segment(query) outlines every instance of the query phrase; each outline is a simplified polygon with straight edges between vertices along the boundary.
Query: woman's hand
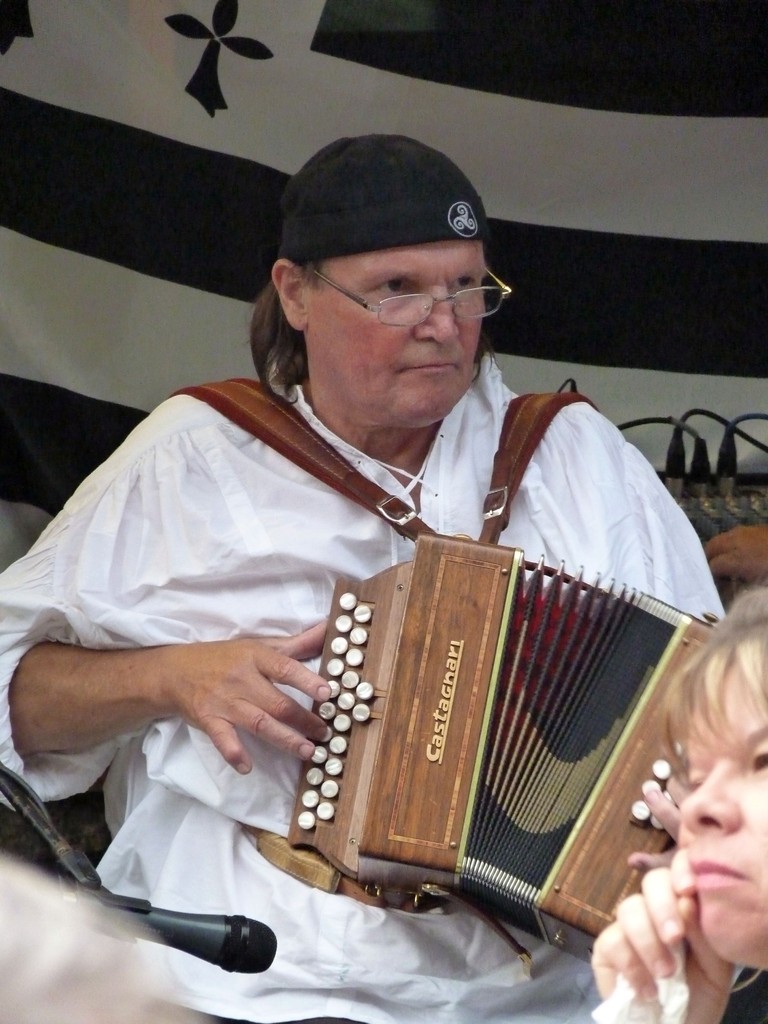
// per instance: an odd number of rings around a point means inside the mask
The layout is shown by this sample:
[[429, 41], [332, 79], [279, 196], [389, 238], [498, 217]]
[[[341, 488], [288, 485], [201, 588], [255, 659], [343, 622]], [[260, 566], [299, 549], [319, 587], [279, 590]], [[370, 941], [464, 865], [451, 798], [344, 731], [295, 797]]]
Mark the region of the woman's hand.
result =
[[592, 963], [598, 989], [604, 998], [611, 994], [620, 975], [624, 976], [641, 1000], [657, 997], [657, 981], [675, 974], [678, 957], [683, 956], [690, 997], [687, 1024], [717, 1024], [720, 1020], [729, 996], [733, 968], [712, 950], [700, 929], [694, 879], [685, 851], [677, 851], [669, 868], [657, 868], [648, 872], [643, 879], [641, 893], [627, 898], [617, 907], [616, 920], [601, 933], [595, 944]]
[[[672, 778], [664, 791], [656, 781], [647, 781], [643, 787], [643, 797], [652, 815], [667, 832], [676, 843], [680, 824], [679, 802], [685, 794], [679, 784]], [[659, 867], [669, 866], [675, 852], [673, 848], [659, 854], [651, 854], [639, 851], [630, 855], [628, 862], [630, 867], [644, 872]]]

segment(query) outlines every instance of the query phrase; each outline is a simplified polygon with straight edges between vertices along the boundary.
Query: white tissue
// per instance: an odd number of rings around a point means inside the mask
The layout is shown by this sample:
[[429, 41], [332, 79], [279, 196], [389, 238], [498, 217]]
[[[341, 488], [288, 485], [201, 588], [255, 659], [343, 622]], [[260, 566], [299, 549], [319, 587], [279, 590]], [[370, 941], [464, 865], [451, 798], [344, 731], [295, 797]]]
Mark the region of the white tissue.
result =
[[657, 981], [658, 998], [653, 1000], [639, 1000], [624, 976], [619, 976], [614, 993], [592, 1013], [593, 1020], [599, 1024], [685, 1024], [689, 998], [689, 990], [685, 978], [681, 958], [674, 976]]

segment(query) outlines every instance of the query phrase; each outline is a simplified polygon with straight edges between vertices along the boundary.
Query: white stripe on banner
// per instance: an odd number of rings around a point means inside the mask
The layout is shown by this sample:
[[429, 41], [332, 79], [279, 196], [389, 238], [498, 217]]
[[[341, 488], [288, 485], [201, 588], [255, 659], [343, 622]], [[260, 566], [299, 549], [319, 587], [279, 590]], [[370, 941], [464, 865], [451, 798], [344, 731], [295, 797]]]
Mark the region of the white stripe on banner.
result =
[[185, 384], [234, 376], [254, 375], [248, 344], [249, 304], [139, 274], [122, 267], [50, 246], [0, 228], [0, 266], [4, 267], [0, 311], [0, 372], [52, 383], [95, 397], [148, 410]]
[[[649, 370], [591, 366], [501, 355], [498, 358], [508, 384], [518, 392], [558, 390], [568, 378], [575, 380], [579, 391], [589, 396], [604, 415], [619, 426], [640, 419], [670, 416], [680, 418], [689, 411], [703, 408], [729, 420], [749, 412], [767, 412], [765, 379], [741, 377], [717, 378], [702, 374], [661, 372]], [[672, 428], [658, 423], [627, 428], [624, 437], [639, 448], [659, 471], [663, 471]], [[700, 414], [688, 418], [687, 424], [707, 441], [713, 473], [724, 428], [718, 421]], [[739, 474], [768, 474], [768, 456], [750, 443], [736, 437]], [[768, 425], [767, 421], [753, 420], [742, 423], [743, 430], [768, 447]], [[689, 464], [693, 445], [691, 437], [683, 436]]]

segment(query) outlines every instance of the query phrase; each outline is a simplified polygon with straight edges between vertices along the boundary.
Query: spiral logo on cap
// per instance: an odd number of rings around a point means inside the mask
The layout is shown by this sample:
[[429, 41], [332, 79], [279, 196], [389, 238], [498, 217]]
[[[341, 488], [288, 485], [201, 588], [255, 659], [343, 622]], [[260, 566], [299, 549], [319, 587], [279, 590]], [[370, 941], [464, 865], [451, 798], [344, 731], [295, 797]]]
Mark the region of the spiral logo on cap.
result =
[[467, 238], [473, 237], [478, 232], [478, 224], [474, 213], [470, 205], [466, 202], [461, 201], [453, 204], [448, 211], [448, 221], [453, 230], [462, 237]]

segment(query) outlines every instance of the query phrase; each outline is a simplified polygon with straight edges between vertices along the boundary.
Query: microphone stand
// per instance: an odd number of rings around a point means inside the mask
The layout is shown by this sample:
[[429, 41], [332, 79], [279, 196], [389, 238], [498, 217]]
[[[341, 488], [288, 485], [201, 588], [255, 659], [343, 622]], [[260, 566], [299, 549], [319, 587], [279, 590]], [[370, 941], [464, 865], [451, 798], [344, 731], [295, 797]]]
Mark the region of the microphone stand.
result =
[[53, 855], [60, 870], [76, 886], [108, 908], [142, 915], [142, 937], [180, 950], [207, 961], [227, 971], [254, 973], [268, 969], [275, 955], [276, 943], [274, 933], [265, 924], [240, 916], [192, 915], [156, 908], [147, 900], [115, 894], [104, 887], [97, 871], [83, 852], [75, 849], [56, 828], [47, 809], [39, 797], [21, 777], [0, 762], [0, 791], [14, 810], [26, 820], [43, 840]]
[[23, 779], [0, 762], [0, 791], [14, 810], [25, 819], [42, 839], [52, 854], [59, 869], [72, 882], [107, 905], [115, 908], [139, 911], [151, 909], [148, 901], [115, 895], [105, 888], [97, 871], [83, 852], [73, 848], [67, 839], [57, 830], [47, 809], [39, 797]]

